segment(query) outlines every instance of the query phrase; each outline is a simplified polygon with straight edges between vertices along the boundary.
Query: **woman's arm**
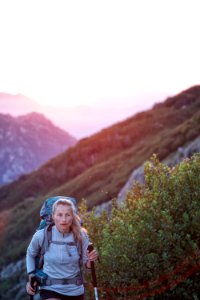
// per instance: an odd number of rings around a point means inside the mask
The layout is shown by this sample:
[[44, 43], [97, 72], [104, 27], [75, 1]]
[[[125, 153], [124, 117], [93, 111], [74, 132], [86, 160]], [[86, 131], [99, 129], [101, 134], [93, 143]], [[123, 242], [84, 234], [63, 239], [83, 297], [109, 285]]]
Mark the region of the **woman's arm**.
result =
[[31, 279], [35, 272], [35, 258], [40, 252], [41, 246], [43, 242], [44, 238], [44, 230], [40, 230], [35, 233], [27, 249], [26, 258], [26, 264], [27, 272], [29, 276], [29, 279], [26, 285], [26, 290], [28, 294], [33, 295], [35, 294], [36, 282], [36, 280], [33, 284], [34, 286], [31, 285], [32, 280]]
[[26, 261], [27, 273], [30, 274], [34, 272], [35, 272], [35, 258], [38, 254], [39, 255], [42, 243], [43, 243], [44, 237], [44, 230], [38, 230], [33, 236], [31, 241], [27, 249], [26, 257]]

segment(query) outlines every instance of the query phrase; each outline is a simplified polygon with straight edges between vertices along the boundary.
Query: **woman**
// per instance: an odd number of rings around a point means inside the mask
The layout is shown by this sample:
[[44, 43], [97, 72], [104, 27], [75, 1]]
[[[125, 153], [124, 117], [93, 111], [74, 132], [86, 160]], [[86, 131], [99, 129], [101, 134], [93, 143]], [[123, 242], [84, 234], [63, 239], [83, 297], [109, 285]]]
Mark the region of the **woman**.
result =
[[[55, 225], [52, 228], [52, 241], [44, 255], [44, 260], [43, 271], [48, 277], [46, 283], [40, 287], [41, 300], [68, 300], [66, 299], [80, 300], [84, 300], [84, 289], [80, 267], [80, 259], [87, 268], [91, 268], [91, 261], [95, 261], [97, 258], [97, 253], [95, 249], [89, 253], [87, 249], [89, 241], [88, 237], [84, 229], [80, 227], [80, 223], [74, 204], [69, 200], [60, 198], [53, 204], [52, 213], [53, 220]], [[34, 235], [29, 246], [28, 246], [26, 259], [27, 263], [27, 271], [30, 277], [31, 277], [35, 270], [35, 258], [40, 252], [41, 247], [44, 240], [44, 229], [37, 231]], [[26, 288], [28, 294], [33, 295], [35, 294], [35, 290], [28, 281]], [[81, 245], [81, 255], [78, 249], [77, 244]]]

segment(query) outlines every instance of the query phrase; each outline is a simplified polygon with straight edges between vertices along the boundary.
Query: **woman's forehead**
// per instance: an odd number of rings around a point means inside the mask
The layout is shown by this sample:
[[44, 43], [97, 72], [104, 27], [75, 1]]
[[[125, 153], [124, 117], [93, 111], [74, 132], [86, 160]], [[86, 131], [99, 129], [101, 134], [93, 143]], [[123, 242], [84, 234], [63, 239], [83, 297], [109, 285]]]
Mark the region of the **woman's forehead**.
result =
[[72, 211], [72, 207], [68, 205], [58, 204], [55, 209], [55, 211], [59, 211], [57, 210], [62, 211], [70, 211], [71, 212]]

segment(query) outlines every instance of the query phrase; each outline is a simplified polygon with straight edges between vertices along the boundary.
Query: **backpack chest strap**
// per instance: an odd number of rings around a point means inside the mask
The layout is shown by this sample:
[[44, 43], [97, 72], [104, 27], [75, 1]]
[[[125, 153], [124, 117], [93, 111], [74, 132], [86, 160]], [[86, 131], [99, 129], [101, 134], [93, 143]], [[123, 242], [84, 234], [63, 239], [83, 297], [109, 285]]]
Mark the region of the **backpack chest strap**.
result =
[[[82, 266], [82, 243], [75, 241], [68, 242], [56, 241], [52, 241], [52, 227], [53, 225], [51, 224], [44, 229], [44, 238], [41, 246], [39, 263], [38, 264], [38, 268], [41, 268], [43, 264], [44, 259], [43, 258], [46, 251], [47, 253], [50, 244], [52, 243], [69, 246], [76, 246], [80, 257], [79, 261], [80, 269]], [[67, 246], [67, 251], [69, 256], [71, 256], [71, 254]]]
[[59, 245], [75, 246], [76, 246], [76, 243], [74, 242], [69, 242], [57, 241], [53, 241], [52, 239], [51, 243]]
[[71, 241], [72, 242], [57, 241], [53, 241], [52, 239], [51, 244], [59, 245], [63, 245], [66, 246], [66, 249], [69, 256], [72, 256], [71, 252], [69, 247], [74, 246], [78, 247], [77, 246], [76, 243]]

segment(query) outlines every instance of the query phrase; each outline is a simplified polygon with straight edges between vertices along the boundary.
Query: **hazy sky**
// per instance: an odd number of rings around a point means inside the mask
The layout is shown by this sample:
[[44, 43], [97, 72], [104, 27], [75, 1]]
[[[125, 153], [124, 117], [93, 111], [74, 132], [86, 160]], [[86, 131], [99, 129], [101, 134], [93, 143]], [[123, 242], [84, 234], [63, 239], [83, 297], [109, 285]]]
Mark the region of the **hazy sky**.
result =
[[71, 1], [65, 0], [0, 0], [0, 92], [21, 93], [43, 104], [63, 104], [72, 106], [82, 104], [111, 104], [119, 100], [124, 105], [131, 105], [137, 98], [139, 102], [151, 99], [155, 96], [175, 94], [195, 84], [200, 84], [200, 41], [199, 37], [200, 23], [199, 13], [200, 2], [191, 0], [157, 0], [134, 0], [130, 1], [90, 0]]

